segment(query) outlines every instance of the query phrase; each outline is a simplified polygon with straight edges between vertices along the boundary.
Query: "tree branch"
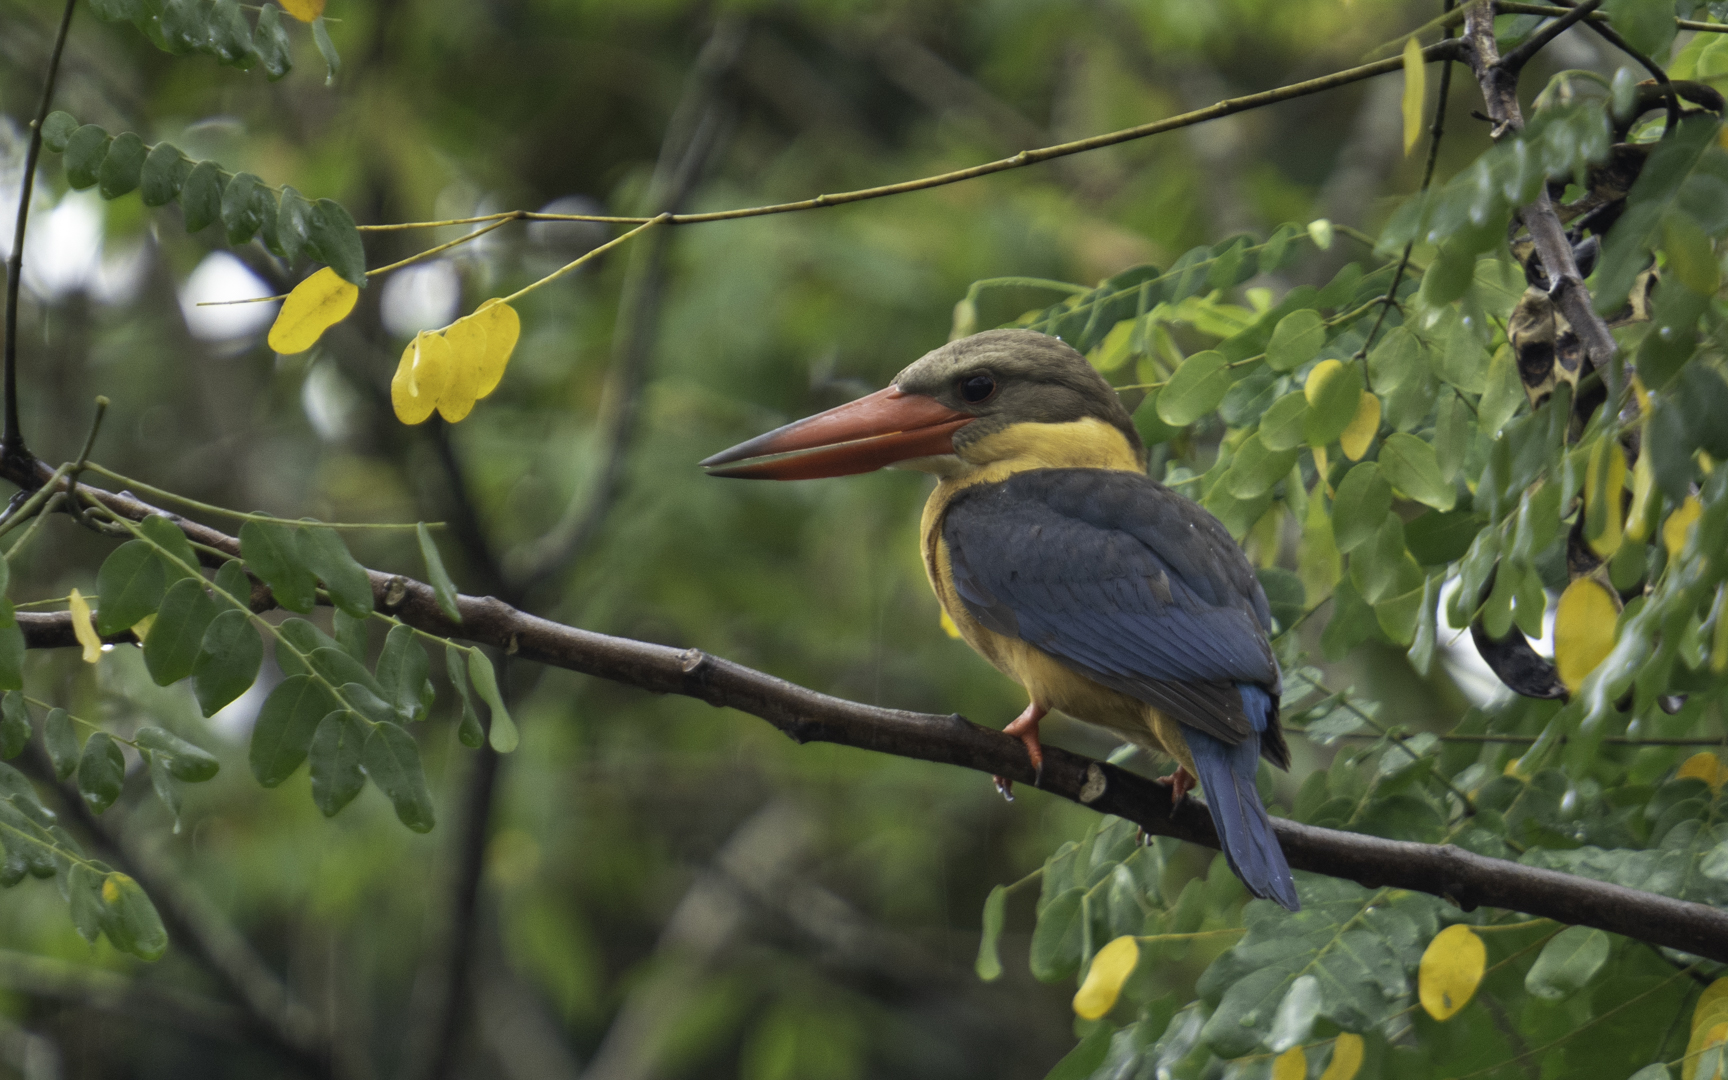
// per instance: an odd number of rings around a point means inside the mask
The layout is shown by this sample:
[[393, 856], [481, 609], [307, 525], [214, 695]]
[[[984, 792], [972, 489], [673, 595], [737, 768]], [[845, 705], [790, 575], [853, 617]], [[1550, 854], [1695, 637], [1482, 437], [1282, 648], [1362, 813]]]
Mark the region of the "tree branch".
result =
[[20, 423], [17, 386], [18, 309], [24, 245], [35, 174], [42, 146], [42, 125], [48, 114], [76, 0], [67, 0], [54, 41], [37, 113], [30, 126], [30, 137], [23, 165], [12, 247], [7, 266], [3, 360], [4, 420], [0, 435], [0, 453], [8, 457], [28, 455]]
[[[521, 658], [650, 690], [682, 695], [759, 716], [798, 742], [819, 741], [956, 766], [1033, 785], [1035, 773], [1020, 741], [955, 714], [944, 716], [877, 707], [835, 698], [703, 652], [599, 634], [539, 618], [490, 597], [459, 597], [460, 624], [443, 616], [430, 586], [403, 576], [369, 571], [378, 608], [427, 633], [498, 647]], [[1595, 928], [1728, 963], [1728, 911], [1443, 846], [1404, 842], [1276, 820], [1273, 824], [1292, 867], [1377, 887], [1407, 888], [1451, 899], [1466, 908], [1490, 906]], [[1216, 849], [1220, 845], [1208, 812], [1191, 799], [1172, 809], [1169, 788], [1118, 767], [1047, 746], [1040, 789], [1098, 811], [1132, 821], [1153, 835], [1166, 835]], [[74, 644], [69, 614], [17, 616], [30, 648]], [[117, 514], [136, 520], [160, 511], [130, 496], [86, 487], [81, 490]], [[239, 558], [239, 541], [206, 526], [170, 515], [195, 542]], [[37, 462], [32, 487], [47, 482], [52, 472]], [[20, 483], [7, 462], [0, 462], [0, 474]]]
[[[1623, 379], [1616, 363], [1617, 345], [1604, 320], [1596, 313], [1575, 262], [1573, 251], [1544, 184], [1533, 202], [1518, 211], [1551, 283], [1550, 295], [1585, 347], [1586, 358], [1598, 369], [1603, 371], [1614, 402], [1620, 402]], [[1474, 0], [1466, 10], [1465, 55], [1481, 87], [1487, 112], [1494, 124], [1493, 137], [1499, 139], [1524, 127], [1517, 95], [1518, 70], [1501, 62], [1493, 29], [1494, 10], [1491, 0]]]

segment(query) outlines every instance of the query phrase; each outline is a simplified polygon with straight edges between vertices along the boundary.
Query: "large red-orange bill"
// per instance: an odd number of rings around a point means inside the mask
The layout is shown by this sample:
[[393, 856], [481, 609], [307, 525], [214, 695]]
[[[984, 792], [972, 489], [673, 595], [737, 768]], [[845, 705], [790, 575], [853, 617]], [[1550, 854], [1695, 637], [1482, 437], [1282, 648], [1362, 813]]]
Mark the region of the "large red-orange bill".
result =
[[953, 453], [952, 434], [975, 417], [946, 407], [933, 398], [890, 388], [758, 436], [700, 462], [711, 474], [722, 477], [787, 480], [821, 478], [868, 472], [902, 460]]

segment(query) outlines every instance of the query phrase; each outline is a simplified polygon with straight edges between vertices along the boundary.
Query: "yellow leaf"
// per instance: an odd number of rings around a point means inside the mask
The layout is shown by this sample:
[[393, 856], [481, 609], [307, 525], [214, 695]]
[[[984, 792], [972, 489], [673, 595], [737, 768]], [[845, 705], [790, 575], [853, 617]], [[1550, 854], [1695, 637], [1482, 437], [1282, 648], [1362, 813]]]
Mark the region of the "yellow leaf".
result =
[[152, 613], [146, 615], [130, 628], [137, 640], [141, 644], [145, 643], [148, 633], [153, 625], [156, 615]]
[[1713, 791], [1719, 791], [1728, 780], [1728, 768], [1713, 752], [1706, 751], [1695, 754], [1686, 760], [1677, 771], [1676, 778], [1694, 778], [1702, 780], [1710, 786]]
[[961, 637], [959, 629], [946, 610], [941, 610], [940, 620], [940, 624], [945, 633], [951, 638], [957, 639]]
[[1316, 364], [1310, 371], [1304, 386], [1305, 397], [1310, 405], [1314, 405], [1318, 399], [1322, 388], [1343, 366], [1342, 362], [1336, 359], [1327, 359]]
[[1402, 112], [1404, 152], [1408, 155], [1419, 140], [1422, 132], [1422, 117], [1425, 94], [1425, 63], [1421, 46], [1413, 35], [1407, 42], [1402, 54], [1404, 77]]
[[437, 401], [449, 384], [452, 366], [450, 345], [443, 336], [433, 332], [423, 331], [416, 336], [405, 349], [391, 384], [392, 403], [396, 415], [404, 424], [419, 424], [433, 413]]
[[437, 402], [438, 411], [446, 422], [455, 423], [466, 417], [476, 401], [482, 368], [487, 358], [487, 335], [484, 325], [469, 316], [459, 320], [444, 331], [443, 336], [451, 347], [452, 375], [449, 384]]
[[1107, 1014], [1116, 1004], [1122, 987], [1139, 962], [1140, 951], [1136, 938], [1122, 935], [1106, 945], [1095, 956], [1084, 980], [1073, 1000], [1073, 1009], [1078, 1017], [1088, 1020], [1096, 1020]]
[[1650, 530], [1651, 496], [1654, 491], [1654, 471], [1647, 445], [1642, 447], [1633, 472], [1633, 501], [1628, 511], [1625, 527], [1625, 536], [1633, 541], [1642, 542], [1648, 540]]
[[1728, 1038], [1728, 1021], [1720, 1021], [1712, 1023], [1696, 1025], [1693, 1029], [1682, 1067], [1682, 1080], [1710, 1080], [1721, 1075], [1719, 1059], [1713, 1063], [1709, 1073], [1699, 1073], [1700, 1060], [1705, 1051], [1713, 1047], [1721, 1047]]
[[284, 10], [297, 19], [303, 22], [310, 23], [323, 13], [325, 6], [325, 0], [278, 0]]
[[1719, 1022], [1728, 1021], [1728, 978], [1719, 978], [1706, 987], [1695, 1006], [1691, 1023], [1691, 1030], [1695, 1032], [1702, 1028], [1708, 1028]]
[[1599, 556], [1605, 559], [1613, 555], [1620, 545], [1622, 538], [1622, 516], [1626, 466], [1618, 441], [1612, 438], [1603, 438], [1597, 442], [1588, 460], [1584, 490], [1585, 502], [1585, 535], [1591, 549]]
[[87, 601], [75, 587], [70, 593], [69, 604], [75, 637], [82, 647], [82, 659], [89, 664], [96, 664], [101, 658], [102, 643], [93, 625], [91, 609]]
[[1671, 561], [1677, 559], [1684, 550], [1692, 527], [1701, 516], [1701, 505], [1696, 496], [1687, 496], [1682, 505], [1670, 514], [1662, 529], [1663, 541]]
[[127, 877], [117, 872], [111, 872], [104, 878], [101, 888], [101, 893], [104, 903], [111, 906], [119, 903], [122, 897], [121, 888], [121, 883], [118, 879]]
[[487, 348], [486, 357], [481, 369], [477, 398], [485, 398], [493, 391], [501, 379], [519, 337], [520, 321], [514, 309], [500, 299], [494, 298], [482, 303], [471, 318], [484, 327], [487, 334]]
[[1480, 938], [1467, 925], [1455, 924], [1441, 931], [1429, 944], [1419, 963], [1419, 1000], [1425, 1010], [1437, 1021], [1446, 1021], [1469, 1003], [1484, 976], [1486, 965], [1486, 950]]
[[278, 354], [299, 354], [313, 346], [325, 330], [346, 318], [355, 306], [359, 292], [356, 286], [339, 276], [334, 269], [325, 267], [302, 281], [292, 290], [284, 302], [268, 334], [267, 343]]
[[1364, 390], [1356, 413], [1340, 437], [1341, 449], [1350, 461], [1359, 461], [1366, 452], [1378, 430], [1381, 416], [1381, 403], [1374, 393]]
[[1273, 1080], [1304, 1080], [1308, 1067], [1303, 1047], [1296, 1046], [1285, 1051], [1274, 1059], [1271, 1076]]
[[1571, 583], [1562, 594], [1557, 607], [1554, 635], [1555, 665], [1560, 678], [1570, 692], [1576, 693], [1584, 680], [1613, 650], [1618, 608], [1613, 596], [1598, 582], [1589, 578], [1579, 578]]
[[1365, 1044], [1361, 1037], [1353, 1033], [1342, 1033], [1337, 1037], [1330, 1063], [1322, 1074], [1320, 1080], [1352, 1080], [1360, 1069], [1365, 1056]]

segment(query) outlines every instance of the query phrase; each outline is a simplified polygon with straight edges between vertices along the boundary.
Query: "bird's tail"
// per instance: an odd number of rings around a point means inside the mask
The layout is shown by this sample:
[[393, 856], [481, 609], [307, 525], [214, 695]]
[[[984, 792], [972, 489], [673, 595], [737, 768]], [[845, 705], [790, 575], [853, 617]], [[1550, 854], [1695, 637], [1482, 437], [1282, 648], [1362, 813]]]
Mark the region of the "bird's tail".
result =
[[1262, 731], [1266, 729], [1271, 699], [1265, 690], [1254, 685], [1238, 684], [1245, 708], [1255, 732], [1234, 747], [1195, 728], [1183, 726], [1182, 732], [1191, 753], [1227, 862], [1254, 896], [1271, 899], [1293, 912], [1301, 908], [1289, 867], [1258, 794], [1256, 783]]

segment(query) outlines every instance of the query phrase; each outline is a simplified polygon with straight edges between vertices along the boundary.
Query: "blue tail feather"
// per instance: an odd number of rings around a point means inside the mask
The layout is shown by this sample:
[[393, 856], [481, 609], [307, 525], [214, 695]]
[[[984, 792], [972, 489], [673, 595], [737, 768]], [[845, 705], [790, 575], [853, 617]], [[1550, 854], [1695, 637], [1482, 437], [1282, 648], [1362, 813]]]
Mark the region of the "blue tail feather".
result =
[[1263, 732], [1267, 729], [1271, 698], [1263, 688], [1250, 684], [1237, 684], [1254, 733], [1234, 747], [1202, 731], [1184, 725], [1182, 731], [1196, 765], [1197, 773], [1228, 864], [1254, 896], [1271, 899], [1292, 911], [1301, 909], [1292, 875], [1255, 786]]

